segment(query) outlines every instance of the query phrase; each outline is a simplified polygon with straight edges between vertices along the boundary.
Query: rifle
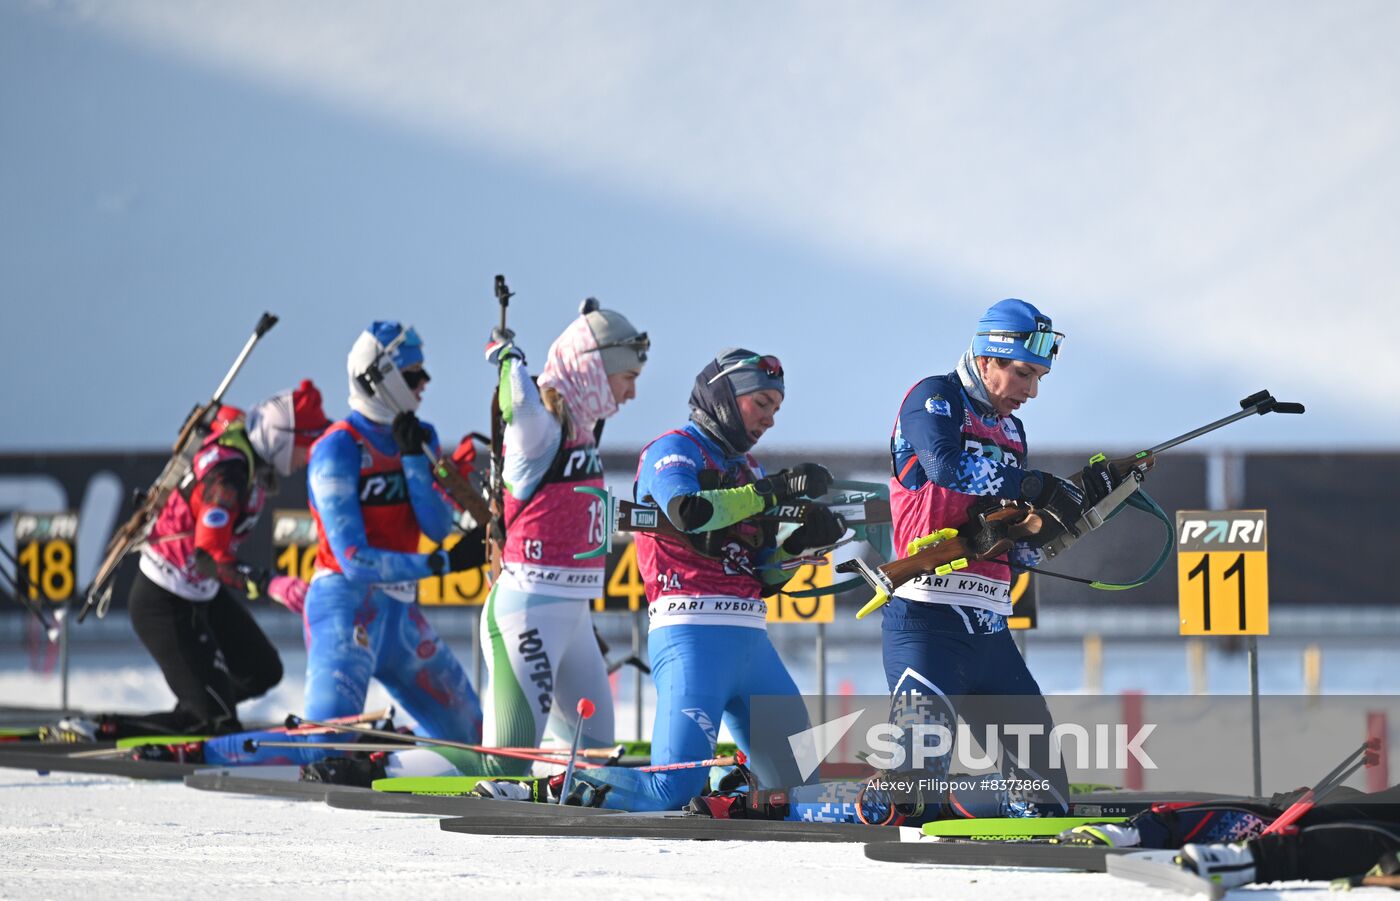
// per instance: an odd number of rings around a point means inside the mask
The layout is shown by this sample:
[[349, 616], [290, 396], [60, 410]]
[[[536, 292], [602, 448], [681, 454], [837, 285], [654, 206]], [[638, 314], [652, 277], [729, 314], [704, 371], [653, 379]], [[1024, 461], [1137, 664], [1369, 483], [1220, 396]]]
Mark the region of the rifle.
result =
[[[502, 394], [510, 390], [508, 386], [501, 383], [501, 375], [505, 364], [503, 360], [498, 366], [497, 390], [493, 392], [490, 410], [491, 424], [490, 447], [490, 473], [488, 483], [489, 512], [486, 521], [488, 525], [486, 537], [488, 566], [493, 581], [500, 571], [505, 540], [504, 521], [503, 442], [505, 426], [502, 410]], [[500, 312], [500, 329], [503, 333], [507, 328], [507, 310], [512, 294], [503, 275], [497, 274], [495, 278], [494, 291]]]
[[102, 562], [87, 592], [77, 617], [79, 624], [95, 608], [99, 619], [104, 617], [110, 603], [115, 573], [124, 557], [141, 546], [170, 495], [192, 467], [194, 456], [209, 434], [225, 393], [257, 343], [279, 321], [277, 316], [265, 312], [209, 401], [194, 408], [185, 421], [172, 448], [172, 455], [153, 484], [148, 489], [133, 496], [135, 508], [129, 518], [116, 529], [107, 545]]
[[[607, 490], [588, 487], [575, 487], [574, 491], [594, 495], [602, 502], [605, 516], [604, 536], [600, 544], [591, 550], [573, 555], [577, 560], [605, 555], [611, 551], [613, 532], [656, 534], [687, 543], [696, 536], [678, 529], [659, 508], [653, 505], [613, 497]], [[849, 527], [854, 528], [858, 539], [866, 540], [866, 527], [884, 525], [892, 522], [889, 500], [877, 496], [872, 492], [855, 490], [834, 495], [831, 503], [825, 505]], [[753, 521], [776, 523], [804, 523], [816, 501], [791, 501], [781, 503], [749, 519]], [[838, 482], [831, 487], [840, 488], [865, 484]]]
[[[857, 614], [858, 620], [884, 605], [897, 588], [923, 575], [947, 575], [966, 568], [970, 563], [1000, 557], [1011, 550], [1016, 541], [1033, 536], [1045, 526], [1043, 516], [1027, 503], [1011, 502], [992, 510], [975, 513], [962, 529], [944, 528], [910, 542], [904, 557], [873, 568], [858, 558], [839, 564], [837, 571], [858, 574], [876, 594]], [[1159, 569], [1169, 555], [1174, 539], [1174, 525], [1142, 489], [1143, 481], [1159, 453], [1251, 415], [1263, 415], [1270, 412], [1301, 414], [1305, 409], [1302, 404], [1278, 401], [1265, 389], [1240, 401], [1241, 411], [1124, 458], [1108, 461], [1102, 453], [1094, 456], [1089, 463], [1105, 462], [1118, 485], [1061, 535], [1040, 547], [1048, 559], [1057, 556], [1086, 533], [1098, 529], [1126, 503], [1156, 514], [1167, 527], [1169, 537], [1158, 560], [1142, 579], [1122, 585], [1085, 580], [1093, 587], [1112, 590], [1135, 587], [1148, 581]], [[1076, 474], [1068, 479], [1082, 488], [1082, 475]]]

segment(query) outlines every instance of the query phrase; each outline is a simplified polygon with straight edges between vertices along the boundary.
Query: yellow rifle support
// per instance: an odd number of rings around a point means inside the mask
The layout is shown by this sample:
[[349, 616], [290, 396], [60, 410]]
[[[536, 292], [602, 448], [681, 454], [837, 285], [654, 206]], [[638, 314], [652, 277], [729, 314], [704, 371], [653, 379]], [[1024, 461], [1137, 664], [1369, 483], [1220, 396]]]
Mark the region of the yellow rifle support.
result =
[[878, 609], [888, 602], [890, 596], [882, 591], [877, 591], [872, 599], [857, 612], [856, 617], [859, 620]]
[[962, 557], [951, 561], [936, 568], [935, 575], [943, 576], [951, 573], [956, 570], [961, 570], [966, 568], [969, 564], [968, 558]]
[[912, 556], [922, 549], [936, 545], [946, 540], [956, 537], [958, 533], [956, 529], [944, 528], [936, 531], [928, 535], [917, 538], [909, 542], [905, 557]]
[[[905, 557], [909, 557], [925, 548], [937, 545], [958, 535], [957, 529], [946, 528], [935, 531], [931, 534], [914, 539], [908, 544]], [[877, 590], [872, 599], [857, 612], [856, 619], [861, 619], [885, 605], [889, 600], [889, 594]], [[966, 568], [967, 558], [960, 558], [940, 568], [939, 574], [947, 574], [942, 571], [949, 568], [956, 569]]]

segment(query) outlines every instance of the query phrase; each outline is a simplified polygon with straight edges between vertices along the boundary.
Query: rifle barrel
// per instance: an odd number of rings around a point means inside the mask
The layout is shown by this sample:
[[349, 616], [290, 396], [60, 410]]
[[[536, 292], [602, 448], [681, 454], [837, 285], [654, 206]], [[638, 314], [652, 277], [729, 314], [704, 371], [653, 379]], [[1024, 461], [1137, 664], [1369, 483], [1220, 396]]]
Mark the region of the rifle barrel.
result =
[[1251, 407], [1166, 441], [1154, 447], [1148, 449], [1148, 453], [1155, 455], [1201, 436], [1252, 415], [1257, 412], [1255, 408]]
[[265, 313], [260, 319], [253, 334], [249, 337], [241, 351], [219, 385], [211, 399], [211, 405], [217, 406], [241, 368], [254, 347], [265, 333], [277, 322], [277, 317]]

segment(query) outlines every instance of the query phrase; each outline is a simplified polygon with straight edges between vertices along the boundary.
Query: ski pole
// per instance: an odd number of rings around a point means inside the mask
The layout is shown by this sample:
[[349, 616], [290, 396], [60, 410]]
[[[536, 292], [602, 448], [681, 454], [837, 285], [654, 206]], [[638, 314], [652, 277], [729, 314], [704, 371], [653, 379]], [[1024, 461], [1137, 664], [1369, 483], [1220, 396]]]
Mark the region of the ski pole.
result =
[[590, 719], [595, 711], [595, 706], [590, 699], [584, 697], [579, 700], [576, 708], [579, 718], [572, 744], [562, 784], [558, 803], [562, 805], [568, 796], [570, 786], [577, 761], [579, 746], [583, 730], [583, 725], [586, 720]]
[[684, 769], [732, 766], [746, 764], [748, 757], [740, 750], [736, 750], [735, 755], [717, 757], [704, 760], [648, 766], [637, 768], [641, 772], [661, 772]]
[[1351, 754], [1319, 783], [1309, 790], [1269, 825], [1261, 835], [1292, 833], [1293, 824], [1342, 784], [1355, 772], [1365, 766], [1379, 765], [1380, 738], [1370, 738], [1359, 749]]
[[[346, 732], [374, 738], [403, 742], [405, 750], [415, 745], [429, 745], [454, 748], [487, 755], [557, 764], [562, 762], [557, 755], [523, 751], [511, 751], [445, 739], [411, 735], [369, 728], [352, 724], [341, 725], [289, 715], [287, 721], [287, 726], [304, 725], [326, 727], [334, 731]], [[578, 768], [592, 768], [601, 765], [579, 760]], [[245, 749], [252, 750], [248, 745], [257, 741], [249, 738], [245, 743]]]
[[[245, 750], [254, 751], [264, 748], [314, 748], [322, 750], [379, 752], [395, 752], [414, 749], [412, 745], [402, 742], [306, 742], [248, 739], [245, 743]], [[547, 760], [544, 754], [529, 759], [565, 765], [566, 761], [562, 756]], [[498, 754], [507, 749], [495, 748], [490, 752]]]
[[331, 727], [299, 727], [295, 728], [283, 727], [288, 734], [299, 735], [322, 734], [335, 731], [335, 727], [347, 724], [356, 724], [371, 723], [392, 718], [396, 708], [391, 705], [375, 711], [367, 711], [362, 713], [333, 718], [327, 721], [335, 726]]
[[[412, 749], [403, 742], [320, 742], [316, 743], [249, 739], [253, 751], [259, 748], [305, 748], [313, 745], [317, 749], [356, 751], [385, 751], [394, 752]], [[538, 762], [555, 763], [562, 766], [568, 763], [563, 749], [516, 747], [489, 747], [482, 750], [493, 754], [514, 753], [528, 753], [537, 755]], [[595, 757], [610, 761], [619, 749], [595, 748], [578, 750], [579, 757]], [[122, 748], [83, 753], [97, 756], [114, 751], [118, 754], [129, 752], [131, 748]], [[545, 759], [552, 755], [558, 755], [553, 759]], [[330, 730], [316, 730], [323, 733]]]

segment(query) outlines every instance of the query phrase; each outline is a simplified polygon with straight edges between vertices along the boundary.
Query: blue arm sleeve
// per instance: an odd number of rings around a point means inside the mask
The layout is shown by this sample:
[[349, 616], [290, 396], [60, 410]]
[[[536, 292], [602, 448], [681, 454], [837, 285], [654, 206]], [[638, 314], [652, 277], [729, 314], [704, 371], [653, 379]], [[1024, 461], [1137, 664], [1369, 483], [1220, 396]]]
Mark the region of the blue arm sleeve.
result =
[[[453, 510], [436, 484], [427, 455], [413, 455], [401, 459], [411, 505], [421, 530], [432, 542], [439, 543], [451, 532], [454, 522]], [[429, 445], [435, 457], [440, 457], [441, 453], [435, 429], [429, 425], [428, 429], [431, 435]]]
[[346, 577], [352, 581], [364, 583], [398, 582], [421, 579], [431, 575], [428, 555], [388, 551], [368, 546], [358, 495], [360, 459], [359, 447], [351, 436], [343, 432], [330, 435], [317, 444], [308, 465], [308, 489], [311, 502], [318, 512], [329, 544]]
[[[907, 487], [915, 489], [927, 481], [960, 493], [1017, 500], [1021, 499], [1021, 484], [1025, 471], [995, 459], [964, 449], [961, 428], [963, 413], [960, 390], [947, 384], [946, 379], [930, 378], [919, 384], [909, 395], [900, 411], [899, 424], [893, 444], [897, 474], [905, 472], [901, 481]], [[911, 454], [917, 456], [919, 466], [904, 470]]]
[[694, 495], [701, 491], [697, 473], [705, 466], [703, 457], [692, 441], [677, 435], [668, 435], [653, 442], [647, 450], [641, 462], [635, 493], [638, 501], [648, 497], [664, 511], [675, 497]]

